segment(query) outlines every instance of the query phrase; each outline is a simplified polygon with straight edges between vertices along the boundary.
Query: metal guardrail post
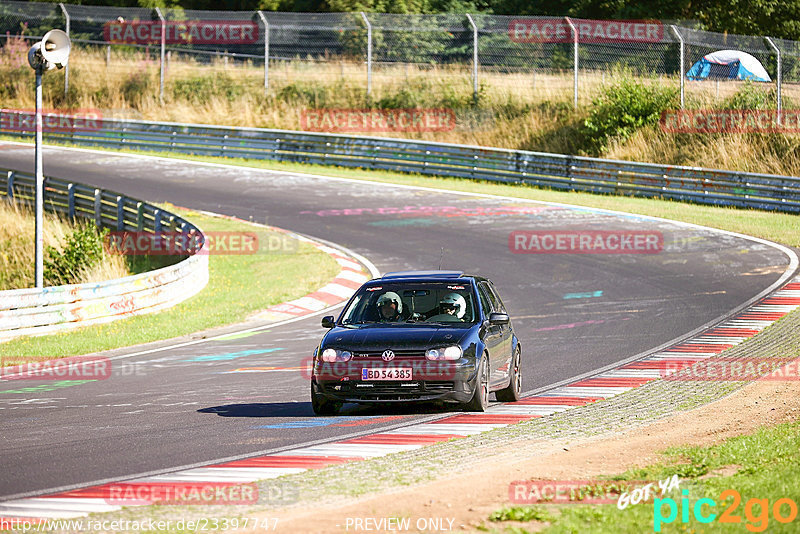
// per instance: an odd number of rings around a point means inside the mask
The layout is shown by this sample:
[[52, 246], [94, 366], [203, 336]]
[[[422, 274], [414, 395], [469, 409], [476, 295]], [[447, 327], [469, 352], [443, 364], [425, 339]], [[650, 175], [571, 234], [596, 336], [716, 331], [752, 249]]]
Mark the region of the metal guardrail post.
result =
[[[62, 3], [58, 3], [66, 20], [65, 23], [65, 32], [69, 38], [70, 35], [70, 25], [71, 21], [70, 16], [64, 4]], [[69, 84], [69, 62], [64, 67], [64, 96], [66, 97], [68, 92]]]
[[782, 99], [781, 95], [782, 85], [782, 70], [781, 51], [774, 43], [770, 37], [765, 37], [765, 39], [768, 43], [776, 52], [776, 75], [777, 93], [776, 97], [777, 101], [777, 121], [778, 125], [782, 125]]
[[12, 201], [14, 196], [13, 187], [14, 189], [14, 184], [15, 172], [13, 171], [7, 171], [7, 200]]
[[473, 67], [472, 71], [473, 85], [473, 100], [477, 105], [478, 98], [478, 29], [471, 15], [467, 14], [466, 16], [473, 30]]
[[367, 95], [370, 96], [371, 94], [372, 78], [372, 28], [371, 24], [368, 19], [367, 15], [362, 11], [360, 13], [362, 18], [366, 25], [367, 29]]
[[564, 17], [571, 30], [573, 37], [573, 61], [574, 73], [573, 71], [574, 83], [573, 92], [574, 108], [578, 109], [578, 84], [579, 62], [579, 38], [577, 30], [575, 26], [569, 17]]
[[675, 25], [670, 26], [675, 35], [678, 39], [680, 44], [679, 46], [680, 54], [679, 66], [680, 86], [680, 99], [681, 109], [685, 109], [685, 68], [684, 64], [685, 56], [685, 42], [683, 38], [680, 34]]
[[68, 196], [68, 218], [71, 222], [75, 219], [75, 183], [70, 183], [67, 188]]
[[136, 226], [138, 232], [142, 232], [144, 228], [144, 206], [143, 202], [137, 202], [137, 211]]
[[166, 22], [164, 17], [161, 12], [160, 8], [156, 6], [155, 11], [158, 16], [161, 23], [160, 55], [160, 100], [163, 105], [164, 99], [164, 90], [165, 68], [165, 52], [166, 30]]
[[268, 22], [263, 12], [259, 10], [257, 13], [264, 26], [264, 89], [266, 93], [269, 88], [269, 35], [270, 31]]
[[124, 230], [125, 225], [124, 216], [125, 212], [124, 211], [124, 197], [120, 196], [116, 196], [117, 208], [117, 216], [116, 227], [118, 231]]
[[94, 196], [94, 212], [95, 222], [96, 226], [101, 227], [102, 225], [102, 189], [95, 189]]
[[161, 210], [157, 209], [158, 210], [155, 210], [153, 215], [154, 219], [154, 232], [159, 234], [162, 230]]

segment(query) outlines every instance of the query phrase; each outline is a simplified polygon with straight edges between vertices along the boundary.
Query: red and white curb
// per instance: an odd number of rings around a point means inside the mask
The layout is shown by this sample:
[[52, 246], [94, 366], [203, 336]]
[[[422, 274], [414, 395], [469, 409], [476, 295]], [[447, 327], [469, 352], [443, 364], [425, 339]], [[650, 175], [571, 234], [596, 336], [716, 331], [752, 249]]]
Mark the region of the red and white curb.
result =
[[[660, 378], [665, 368], [688, 367], [701, 360], [713, 357], [755, 335], [774, 322], [800, 307], [800, 276], [796, 278], [781, 289], [764, 298], [735, 316], [678, 344], [617, 368], [518, 401], [490, 408], [486, 413], [461, 413], [439, 420], [329, 443], [313, 445], [267, 455], [179, 471], [172, 473], [107, 484], [39, 497], [19, 499], [0, 503], [0, 521], [20, 521], [24, 518], [36, 522], [48, 519], [84, 517], [90, 513], [118, 511], [123, 506], [109, 503], [112, 491], [119, 491], [120, 486], [133, 489], [141, 488], [152, 494], [152, 487], [196, 487], [209, 484], [242, 484], [365, 459], [416, 449], [443, 441], [462, 438], [534, 418], [550, 415], [614, 396]], [[135, 505], [151, 504], [146, 500]]]

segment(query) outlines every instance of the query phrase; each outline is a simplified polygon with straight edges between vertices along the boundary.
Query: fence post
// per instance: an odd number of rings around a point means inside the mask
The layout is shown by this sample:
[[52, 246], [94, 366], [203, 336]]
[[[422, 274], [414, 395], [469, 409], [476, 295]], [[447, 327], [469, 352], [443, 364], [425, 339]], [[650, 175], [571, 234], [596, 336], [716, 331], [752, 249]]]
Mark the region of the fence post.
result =
[[372, 76], [372, 27], [364, 11], [360, 12], [361, 16], [365, 23], [367, 27], [367, 95], [370, 96], [371, 94]]
[[[65, 23], [65, 32], [69, 38], [70, 32], [70, 16], [64, 4], [62, 3], [58, 3], [63, 13], [66, 20]], [[66, 97], [68, 92], [69, 82], [69, 62], [64, 67], [64, 96]]]
[[161, 12], [160, 8], [156, 7], [155, 10], [161, 23], [160, 55], [160, 100], [163, 105], [164, 98], [164, 90], [165, 68], [165, 51], [166, 29], [166, 24], [165, 19]]
[[680, 99], [681, 109], [685, 109], [685, 70], [684, 66], [685, 48], [685, 43], [683, 38], [680, 34], [675, 25], [670, 26], [675, 35], [678, 39], [680, 44], [679, 47], [680, 53], [679, 64], [680, 86]]
[[263, 12], [259, 10], [257, 12], [264, 26], [264, 63], [265, 61], [264, 70], [264, 88], [266, 94], [269, 88], [269, 25], [267, 20]]
[[765, 37], [765, 39], [776, 52], [776, 73], [777, 93], [776, 97], [777, 101], [777, 122], [780, 126], [782, 123], [782, 100], [781, 96], [782, 82], [782, 66], [780, 49], [776, 46], [770, 37]]
[[471, 15], [467, 14], [466, 16], [473, 30], [473, 67], [472, 71], [473, 85], [473, 100], [477, 105], [478, 97], [478, 29]]
[[573, 92], [574, 108], [578, 109], [578, 89], [579, 55], [578, 45], [579, 47], [579, 39], [577, 30], [569, 17], [564, 17], [571, 30], [573, 37], [573, 54], [574, 74], [573, 72], [574, 82]]

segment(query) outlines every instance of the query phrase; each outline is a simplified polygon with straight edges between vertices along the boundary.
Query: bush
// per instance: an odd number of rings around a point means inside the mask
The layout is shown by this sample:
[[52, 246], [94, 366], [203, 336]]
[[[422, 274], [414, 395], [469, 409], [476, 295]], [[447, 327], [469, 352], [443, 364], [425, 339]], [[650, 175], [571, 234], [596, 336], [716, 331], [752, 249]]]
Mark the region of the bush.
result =
[[721, 108], [727, 110], [764, 110], [777, 108], [776, 99], [776, 90], [772, 85], [758, 84], [747, 80], [740, 89], [735, 94], [724, 101]]
[[172, 85], [172, 92], [175, 99], [180, 99], [198, 103], [206, 103], [215, 98], [221, 97], [230, 102], [234, 101], [243, 95], [244, 91], [243, 85], [224, 73], [214, 73], [213, 75], [207, 76], [201, 76], [180, 80], [175, 80]]
[[44, 281], [46, 285], [61, 285], [78, 283], [85, 272], [100, 262], [103, 256], [103, 239], [108, 232], [107, 228], [99, 231], [91, 224], [74, 230], [67, 240], [61, 251], [51, 246], [47, 246], [47, 258], [44, 262]]
[[593, 101], [589, 117], [584, 120], [582, 131], [586, 138], [586, 148], [589, 153], [599, 154], [607, 149], [610, 139], [627, 140], [640, 128], [657, 123], [663, 111], [676, 107], [677, 101], [678, 89], [656, 85], [647, 85], [626, 77], [619, 82], [605, 88]]

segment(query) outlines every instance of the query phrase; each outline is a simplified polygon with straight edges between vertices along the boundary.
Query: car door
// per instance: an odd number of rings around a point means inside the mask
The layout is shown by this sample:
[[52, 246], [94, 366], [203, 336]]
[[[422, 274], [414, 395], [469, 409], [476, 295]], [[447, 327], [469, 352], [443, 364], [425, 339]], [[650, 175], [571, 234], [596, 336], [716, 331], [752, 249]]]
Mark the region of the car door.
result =
[[[505, 363], [504, 353], [503, 349], [504, 335], [503, 330], [505, 325], [494, 325], [488, 324], [485, 328], [484, 343], [490, 355], [490, 387], [501, 385], [507, 380], [507, 375], [503, 375], [500, 369]], [[486, 282], [481, 282], [478, 284], [479, 292], [479, 296], [484, 315], [487, 320], [492, 312], [497, 311], [494, 307], [492, 300], [491, 290]]]
[[[494, 378], [498, 384], [503, 385], [507, 383], [509, 378], [512, 353], [512, 330], [510, 322], [507, 325], [498, 325], [500, 341], [493, 355], [493, 359], [497, 367], [497, 371]], [[492, 283], [488, 281], [480, 282], [489, 299], [491, 307], [493, 312], [503, 313], [507, 313], [504, 305]]]

